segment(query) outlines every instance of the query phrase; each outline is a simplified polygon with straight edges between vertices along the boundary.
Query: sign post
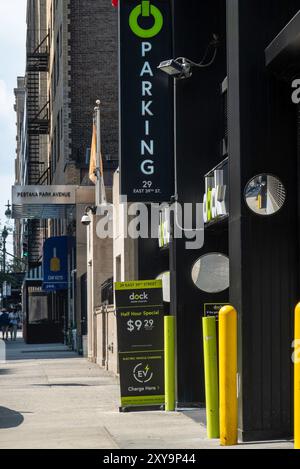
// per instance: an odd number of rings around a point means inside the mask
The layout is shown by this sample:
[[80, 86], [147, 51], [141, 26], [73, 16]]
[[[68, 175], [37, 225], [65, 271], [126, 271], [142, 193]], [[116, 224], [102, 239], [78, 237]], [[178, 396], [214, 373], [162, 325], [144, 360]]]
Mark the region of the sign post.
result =
[[205, 303], [204, 306], [204, 317], [215, 317], [217, 322], [218, 322], [219, 312], [220, 311], [222, 307], [226, 306], [228, 303]]
[[161, 279], [151, 281], [134, 281], [115, 284], [119, 359], [121, 394], [121, 411], [138, 407], [160, 407], [165, 404], [164, 381], [164, 317]]

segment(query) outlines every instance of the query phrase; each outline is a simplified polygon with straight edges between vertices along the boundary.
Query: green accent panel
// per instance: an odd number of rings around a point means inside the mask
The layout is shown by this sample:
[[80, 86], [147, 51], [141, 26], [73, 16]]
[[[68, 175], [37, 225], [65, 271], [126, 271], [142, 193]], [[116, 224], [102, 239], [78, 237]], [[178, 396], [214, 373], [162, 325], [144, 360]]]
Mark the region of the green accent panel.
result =
[[162, 280], [150, 280], [146, 281], [140, 281], [120, 282], [115, 282], [115, 290], [129, 290], [148, 289], [153, 289], [157, 288], [158, 289], [162, 288]]
[[145, 350], [129, 351], [119, 352], [120, 356], [122, 354], [128, 354], [135, 355], [143, 353], [150, 353], [148, 352], [155, 353], [162, 353], [165, 351], [163, 350], [157, 350], [147, 349], [149, 350]]
[[210, 188], [207, 195], [207, 217], [208, 221], [211, 221], [212, 217], [211, 203], [212, 201], [212, 192]]
[[165, 411], [175, 411], [175, 316], [166, 316], [164, 319], [164, 329], [165, 351], [165, 388], [166, 404]]
[[218, 373], [217, 348], [216, 319], [215, 317], [207, 317], [202, 318], [203, 330], [204, 364], [205, 372], [205, 384], [206, 404], [207, 426], [207, 434], [209, 439], [218, 438], [220, 433], [219, 424], [219, 396]]
[[147, 405], [157, 405], [164, 404], [165, 402], [165, 396], [163, 395], [159, 395], [155, 396], [140, 396], [122, 397], [121, 400], [121, 406], [137, 406], [142, 405], [140, 406]]

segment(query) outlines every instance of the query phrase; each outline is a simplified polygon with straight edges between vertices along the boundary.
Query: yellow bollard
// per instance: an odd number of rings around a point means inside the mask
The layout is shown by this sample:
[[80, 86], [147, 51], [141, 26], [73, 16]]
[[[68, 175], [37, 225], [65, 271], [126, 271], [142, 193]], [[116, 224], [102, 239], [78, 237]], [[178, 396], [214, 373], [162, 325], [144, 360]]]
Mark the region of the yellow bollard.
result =
[[231, 306], [225, 306], [220, 310], [219, 317], [219, 377], [220, 411], [220, 444], [223, 446], [232, 446], [237, 444], [238, 440], [237, 430], [238, 426], [238, 412], [237, 389], [237, 311]]
[[294, 362], [294, 437], [295, 443], [294, 445], [295, 449], [300, 449], [300, 355], [299, 351], [300, 347], [300, 302], [295, 309], [295, 340], [294, 345], [295, 351], [293, 356]]

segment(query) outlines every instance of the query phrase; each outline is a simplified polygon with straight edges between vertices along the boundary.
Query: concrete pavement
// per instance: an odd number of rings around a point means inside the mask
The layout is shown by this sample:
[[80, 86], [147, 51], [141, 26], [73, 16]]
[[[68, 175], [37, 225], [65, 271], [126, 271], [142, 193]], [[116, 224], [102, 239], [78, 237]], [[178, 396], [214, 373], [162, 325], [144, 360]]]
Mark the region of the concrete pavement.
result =
[[[158, 412], [118, 413], [119, 391], [118, 381], [115, 377], [60, 345], [27, 345], [19, 338], [17, 342], [5, 344], [7, 359], [5, 363], [0, 363], [0, 448], [39, 449], [133, 449], [137, 448], [150, 449], [186, 449], [219, 448], [218, 441], [211, 441], [206, 439], [205, 414], [203, 410], [170, 413]], [[240, 445], [236, 449], [251, 448], [283, 448], [290, 449], [294, 446], [289, 442]]]

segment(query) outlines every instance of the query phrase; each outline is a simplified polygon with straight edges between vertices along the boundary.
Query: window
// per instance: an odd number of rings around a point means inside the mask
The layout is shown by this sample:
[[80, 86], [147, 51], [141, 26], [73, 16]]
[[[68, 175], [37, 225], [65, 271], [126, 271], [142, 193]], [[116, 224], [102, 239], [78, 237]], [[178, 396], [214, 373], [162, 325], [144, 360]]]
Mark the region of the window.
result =
[[58, 135], [57, 138], [57, 160], [59, 160], [60, 156], [60, 151], [61, 133], [60, 116], [60, 111], [58, 112], [57, 121], [57, 127], [56, 125]]
[[62, 31], [62, 25], [60, 25], [60, 31], [59, 35], [60, 33], [59, 49], [59, 54], [61, 58], [62, 55], [62, 42], [63, 38]]
[[52, 159], [53, 173], [54, 173], [56, 169], [57, 153], [57, 132], [55, 127], [53, 135], [53, 148]]
[[59, 81], [60, 71], [60, 56], [59, 52], [60, 48], [60, 33], [58, 32], [56, 43], [56, 83], [57, 85]]
[[51, 182], [53, 178], [53, 140], [51, 140], [51, 147], [50, 160], [50, 164], [51, 178]]
[[53, 70], [52, 77], [53, 83], [52, 81], [53, 89], [53, 95], [55, 101], [56, 91], [57, 80], [56, 73], [57, 75], [56, 62], [56, 54], [54, 54], [53, 65]]

